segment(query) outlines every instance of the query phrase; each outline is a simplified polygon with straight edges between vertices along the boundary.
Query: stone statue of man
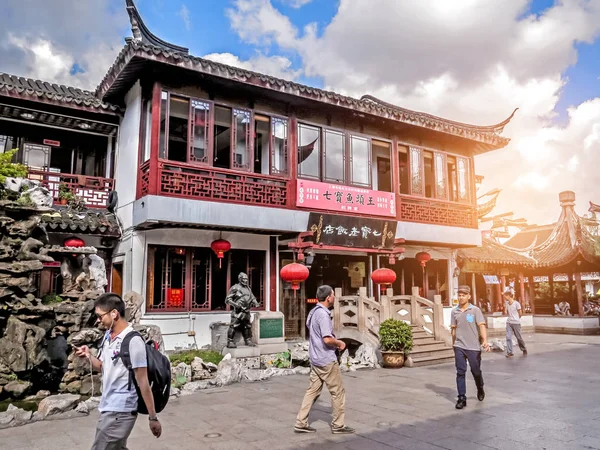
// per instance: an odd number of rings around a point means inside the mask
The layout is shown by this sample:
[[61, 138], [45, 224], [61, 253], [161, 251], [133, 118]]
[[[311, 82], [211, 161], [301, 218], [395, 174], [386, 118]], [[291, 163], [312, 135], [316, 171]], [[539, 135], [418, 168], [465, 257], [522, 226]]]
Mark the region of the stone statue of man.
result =
[[258, 307], [259, 303], [251, 291], [248, 285], [248, 276], [243, 272], [238, 275], [238, 283], [232, 286], [224, 302], [231, 306], [231, 322], [228, 330], [227, 339], [227, 348], [236, 348], [234, 341], [236, 331], [240, 331], [247, 346], [254, 346], [251, 337], [251, 325], [250, 321], [251, 317], [250, 311], [252, 307]]

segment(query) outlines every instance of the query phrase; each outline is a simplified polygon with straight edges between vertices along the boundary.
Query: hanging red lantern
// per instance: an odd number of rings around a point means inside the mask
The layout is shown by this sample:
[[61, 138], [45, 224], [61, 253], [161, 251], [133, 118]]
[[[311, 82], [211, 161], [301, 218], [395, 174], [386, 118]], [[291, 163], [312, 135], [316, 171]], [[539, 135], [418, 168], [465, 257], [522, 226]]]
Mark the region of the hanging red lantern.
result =
[[386, 285], [391, 285], [396, 279], [396, 273], [392, 270], [388, 268], [381, 268], [376, 270], [371, 273], [371, 277], [372, 281], [380, 286], [382, 293], [384, 290]]
[[280, 274], [281, 278], [286, 282], [291, 283], [291, 286], [294, 291], [294, 297], [296, 297], [296, 291], [300, 288], [300, 283], [304, 281], [308, 278], [309, 274], [309, 269], [305, 266], [301, 264], [294, 262], [286, 265], [281, 269]]
[[420, 264], [424, 271], [427, 261], [428, 263], [431, 259], [431, 255], [429, 253], [425, 252], [418, 252], [415, 257]]
[[211, 248], [219, 259], [219, 268], [221, 268], [222, 259], [224, 258], [224, 253], [231, 249], [231, 243], [228, 241], [223, 239], [219, 239], [211, 242]]
[[80, 248], [85, 246], [85, 242], [81, 239], [76, 237], [71, 237], [73, 238], [66, 239], [64, 242], [64, 247], [67, 247]]

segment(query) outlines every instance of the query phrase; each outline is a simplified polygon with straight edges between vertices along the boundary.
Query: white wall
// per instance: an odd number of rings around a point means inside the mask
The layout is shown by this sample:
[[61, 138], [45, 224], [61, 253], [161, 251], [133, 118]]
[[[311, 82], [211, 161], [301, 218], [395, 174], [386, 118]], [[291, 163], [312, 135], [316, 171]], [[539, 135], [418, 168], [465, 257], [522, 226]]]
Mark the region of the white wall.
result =
[[130, 90], [125, 97], [126, 109], [119, 131], [115, 160], [115, 167], [116, 189], [119, 199], [117, 214], [122, 223], [125, 230], [129, 229], [132, 225], [133, 205], [136, 193], [139, 154], [139, 132], [141, 116], [141, 88], [138, 81]]
[[[125, 257], [124, 276], [124, 283], [131, 279], [131, 287], [127, 290], [132, 290], [139, 293], [146, 299], [147, 257], [147, 246], [152, 245], [210, 247], [210, 243], [220, 236], [218, 231], [208, 230], [180, 229], [160, 229], [156, 230], [139, 231], [131, 236], [131, 260]], [[226, 312], [176, 313], [146, 313], [144, 304], [144, 315], [141, 323], [158, 325], [163, 333], [166, 349], [171, 350], [177, 347], [185, 348], [195, 344], [200, 347], [211, 343], [211, 335], [210, 324], [214, 322], [230, 322], [230, 315]], [[265, 284], [264, 297], [266, 311], [270, 306], [270, 277], [269, 236], [235, 232], [222, 232], [221, 237], [229, 241], [234, 249], [261, 250], [265, 251]], [[187, 334], [193, 328], [196, 334], [195, 339]]]

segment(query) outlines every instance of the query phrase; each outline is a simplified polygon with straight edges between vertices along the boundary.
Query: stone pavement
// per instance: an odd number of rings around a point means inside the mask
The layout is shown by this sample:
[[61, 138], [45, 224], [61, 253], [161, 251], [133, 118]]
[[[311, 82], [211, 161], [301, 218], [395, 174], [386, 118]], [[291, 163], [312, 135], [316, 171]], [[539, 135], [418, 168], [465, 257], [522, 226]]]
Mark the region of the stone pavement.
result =
[[[130, 450], [183, 449], [388, 449], [395, 448], [411, 450], [440, 449], [476, 450], [487, 449], [600, 449], [600, 337], [537, 335], [524, 336], [530, 347], [530, 355], [524, 358], [519, 353], [510, 361], [498, 353], [485, 354], [483, 364], [487, 396], [484, 402], [477, 402], [473, 380], [469, 377], [467, 409], [455, 411], [455, 373], [453, 364], [400, 370], [382, 369], [344, 374], [347, 396], [347, 424], [356, 428], [357, 434], [348, 436], [331, 435], [328, 424], [331, 410], [329, 394], [324, 392], [311, 413], [311, 423], [319, 431], [314, 434], [294, 434], [293, 429], [294, 420], [308, 381], [307, 376], [291, 376], [258, 383], [240, 384], [202, 392], [174, 400], [160, 416], [163, 423], [163, 436], [157, 440], [150, 435], [145, 417], [140, 417], [129, 442]], [[22, 450], [89, 449], [93, 438], [97, 413], [85, 418], [43, 422], [0, 431], [0, 449]]]

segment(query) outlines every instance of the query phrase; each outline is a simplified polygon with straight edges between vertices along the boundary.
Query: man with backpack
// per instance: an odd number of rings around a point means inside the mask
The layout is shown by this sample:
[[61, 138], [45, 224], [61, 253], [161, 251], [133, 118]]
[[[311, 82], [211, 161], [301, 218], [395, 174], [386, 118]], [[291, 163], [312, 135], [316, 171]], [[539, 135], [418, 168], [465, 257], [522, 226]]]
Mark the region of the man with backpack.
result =
[[[126, 449], [127, 440], [135, 424], [139, 409], [147, 411], [150, 430], [155, 437], [160, 437], [162, 430], [155, 408], [155, 401], [148, 377], [148, 369], [147, 346], [142, 338], [125, 319], [125, 303], [116, 293], [106, 293], [97, 298], [94, 305], [98, 323], [107, 330], [100, 346], [99, 357], [92, 356], [87, 345], [75, 349], [77, 356], [89, 359], [94, 370], [102, 371], [102, 381], [103, 387], [101, 400], [98, 409], [100, 413], [92, 450]], [[138, 404], [138, 400], [143, 401], [143, 409]], [[133, 371], [134, 381], [130, 378]], [[127, 337], [131, 332], [133, 336]]]

